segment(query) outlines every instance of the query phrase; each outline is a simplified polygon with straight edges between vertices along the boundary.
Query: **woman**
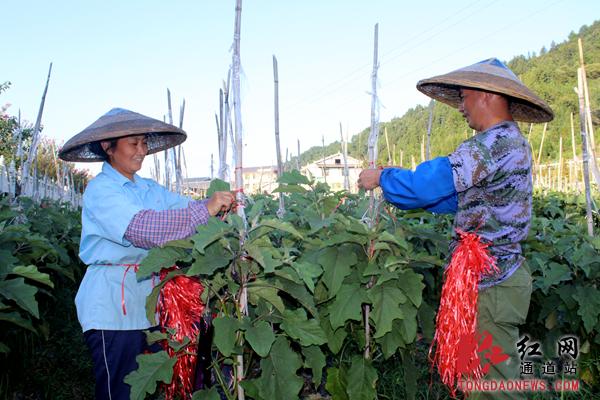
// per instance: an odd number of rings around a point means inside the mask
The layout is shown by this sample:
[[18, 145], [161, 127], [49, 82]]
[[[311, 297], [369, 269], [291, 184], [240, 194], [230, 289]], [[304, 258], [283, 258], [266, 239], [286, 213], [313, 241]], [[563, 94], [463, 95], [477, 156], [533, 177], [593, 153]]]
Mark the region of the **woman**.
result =
[[169, 241], [189, 237], [195, 233], [197, 225], [207, 223], [209, 217], [230, 209], [236, 200], [230, 192], [218, 192], [205, 201], [194, 201], [169, 191], [152, 180], [139, 177], [136, 172], [140, 170], [145, 156], [178, 145], [187, 139], [184, 131], [172, 125], [123, 109], [113, 109], [67, 142], [58, 154], [62, 160], [85, 162], [103, 161], [102, 171], [88, 185], [83, 196], [82, 229], [79, 256], [88, 267], [75, 299], [78, 317], [93, 359], [97, 399], [129, 399], [130, 386], [123, 382], [124, 376], [137, 368], [136, 356], [147, 349], [144, 330], [152, 327], [146, 316], [145, 305], [146, 299], [153, 287], [152, 279], [137, 281], [135, 268], [147, 254], [147, 249], [162, 245]]

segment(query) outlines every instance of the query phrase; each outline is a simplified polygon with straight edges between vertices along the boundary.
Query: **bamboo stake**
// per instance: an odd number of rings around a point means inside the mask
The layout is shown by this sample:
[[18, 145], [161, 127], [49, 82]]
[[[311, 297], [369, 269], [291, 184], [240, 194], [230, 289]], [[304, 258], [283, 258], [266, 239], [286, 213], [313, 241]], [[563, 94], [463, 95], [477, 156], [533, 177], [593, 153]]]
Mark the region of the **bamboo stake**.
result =
[[[379, 65], [378, 58], [378, 24], [374, 25], [374, 44], [373, 67], [371, 78], [371, 128], [368, 140], [368, 154], [369, 168], [374, 170], [377, 160], [377, 149], [379, 129], [379, 118], [377, 92], [377, 73]], [[364, 359], [371, 359], [370, 328], [370, 305], [366, 304], [364, 308], [365, 344]], [[369, 190], [369, 194], [368, 225], [369, 229], [373, 228], [377, 211], [375, 208], [375, 195], [373, 190]], [[368, 286], [372, 286], [375, 280], [371, 279]]]
[[211, 153], [211, 162], [210, 166], [211, 176], [210, 174], [211, 180], [214, 179], [214, 155], [215, 154]]
[[579, 57], [580, 67], [582, 71], [583, 87], [585, 103], [585, 114], [587, 122], [587, 132], [591, 148], [595, 151], [595, 141], [591, 115], [591, 106], [589, 97], [589, 93], [586, 73], [583, 55], [582, 41], [581, 38], [578, 38]]
[[421, 146], [421, 162], [424, 162], [425, 160], [425, 135], [422, 135]]
[[579, 191], [579, 182], [577, 178], [578, 174], [577, 161], [577, 156], [576, 149], [575, 136], [574, 121], [573, 114], [571, 111], [570, 116], [571, 138], [572, 147], [573, 161], [572, 165], [573, 169], [572, 174], [570, 169], [571, 184], [573, 185], [576, 181], [576, 190]]
[[403, 150], [400, 150], [400, 167], [403, 167], [403, 157], [404, 155]]
[[[279, 120], [279, 93], [278, 89], [279, 85], [278, 76], [278, 67], [277, 60], [275, 55], [273, 55], [273, 64], [274, 86], [274, 115], [275, 137], [276, 146], [277, 168], [277, 175], [279, 179], [283, 175], [283, 169], [281, 156], [280, 143]], [[279, 218], [283, 218], [285, 212], [285, 208], [284, 197], [283, 193], [279, 193], [279, 207], [276, 214]], [[287, 154], [286, 156], [286, 162], [287, 160]]]
[[[24, 163], [22, 178], [22, 184], [25, 189], [28, 185], [29, 178], [29, 174], [32, 165], [36, 162], [37, 156], [37, 147], [39, 143], [40, 135], [41, 121], [45, 103], [45, 100], [49, 84], [52, 68], [52, 63], [50, 63], [47, 78], [46, 84], [43, 92], [38, 113], [35, 124], [33, 129], [31, 146], [30, 147], [29, 152], [26, 163]], [[17, 181], [17, 177], [15, 172], [15, 185]]]
[[301, 168], [300, 161], [300, 141], [301, 140], [297, 139], [297, 169], [299, 172]]
[[414, 155], [411, 155], [411, 168], [413, 171], [416, 170], [416, 163]]
[[430, 102], [429, 107], [429, 114], [427, 130], [427, 138], [425, 154], [425, 158], [426, 160], [430, 160], [431, 154], [430, 144], [431, 134], [432, 125], [433, 111], [435, 102], [436, 101], [432, 99]]
[[392, 165], [396, 165], [396, 145], [394, 142], [393, 146], [392, 157]]
[[386, 146], [388, 154], [388, 165], [392, 165], [392, 157], [391, 152], [388, 135], [387, 131], [387, 127], [388, 126], [384, 127], [384, 134], [386, 142]]
[[350, 189], [349, 177], [349, 173], [347, 159], [347, 143], [344, 138], [342, 129], [342, 125], [341, 122], [339, 123], [340, 129], [341, 146], [341, 150], [343, 157], [344, 167], [343, 171], [344, 181], [344, 190], [349, 191]]
[[[242, 0], [236, 0], [236, 9], [232, 63], [233, 97], [233, 104], [235, 119], [235, 177], [236, 199], [238, 203], [237, 214], [241, 217], [242, 221], [246, 221], [244, 209], [243, 180], [242, 168], [243, 164], [242, 154], [243, 148], [241, 111], [240, 74], [240, 45], [241, 23]], [[248, 315], [248, 307], [247, 280], [246, 271], [240, 271], [240, 285], [238, 302], [239, 312], [243, 315]], [[237, 356], [236, 374], [237, 382], [236, 381], [238, 400], [245, 400], [245, 391], [240, 383], [244, 378], [244, 360], [243, 354]], [[240, 234], [240, 247], [243, 246], [246, 234], [245, 228]]]
[[322, 135], [322, 155], [323, 157], [322, 162], [322, 166], [324, 181], [325, 185], [327, 182], [327, 174], [325, 162], [326, 154], [325, 155], [325, 150], [324, 135]]
[[542, 151], [543, 149], [544, 141], [547, 129], [547, 123], [545, 123], [543, 129], [542, 137], [538, 154], [537, 161], [538, 166], [540, 163]]
[[562, 134], [559, 139], [559, 163], [557, 173], [557, 187], [559, 191], [562, 191], [563, 187], [562, 183], [563, 175], [563, 161], [562, 157], [563, 145], [563, 141]]
[[580, 125], [580, 129], [582, 141], [582, 147], [583, 169], [584, 180], [586, 200], [586, 216], [589, 236], [593, 237], [593, 226], [591, 190], [590, 185], [589, 172], [588, 168], [589, 158], [587, 142], [587, 137], [585, 117], [585, 104], [583, 88], [582, 69], [578, 67], [578, 86], [576, 90], [578, 95], [579, 105]]

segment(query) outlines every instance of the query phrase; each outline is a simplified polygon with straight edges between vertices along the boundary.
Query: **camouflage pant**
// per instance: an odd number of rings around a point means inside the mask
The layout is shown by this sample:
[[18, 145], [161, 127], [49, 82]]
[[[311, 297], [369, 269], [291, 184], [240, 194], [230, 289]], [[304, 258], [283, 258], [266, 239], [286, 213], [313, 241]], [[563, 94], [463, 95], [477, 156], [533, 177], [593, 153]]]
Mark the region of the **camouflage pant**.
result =
[[[531, 275], [526, 265], [522, 265], [511, 277], [502, 283], [483, 290], [479, 293], [478, 304], [478, 329], [481, 333], [487, 331], [492, 335], [494, 346], [499, 346], [505, 354], [509, 355], [509, 359], [501, 363], [492, 366], [484, 379], [500, 381], [520, 379], [520, 361], [516, 346], [519, 336], [519, 326], [525, 322], [529, 307], [532, 289], [532, 282]], [[507, 392], [495, 391], [474, 393], [468, 398], [481, 400], [488, 399], [526, 399], [532, 396], [532, 392]]]

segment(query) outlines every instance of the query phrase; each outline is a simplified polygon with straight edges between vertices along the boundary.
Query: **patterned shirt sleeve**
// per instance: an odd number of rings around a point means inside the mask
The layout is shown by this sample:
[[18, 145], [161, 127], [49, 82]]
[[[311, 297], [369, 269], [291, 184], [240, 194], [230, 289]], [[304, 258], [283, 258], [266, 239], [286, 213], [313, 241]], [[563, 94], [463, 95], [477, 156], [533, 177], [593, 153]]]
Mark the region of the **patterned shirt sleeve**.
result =
[[453, 153], [448, 156], [451, 165], [454, 183], [457, 192], [463, 192], [483, 181], [495, 172], [497, 168], [489, 149], [485, 144], [477, 140], [469, 140], [462, 143]]
[[207, 200], [200, 201], [190, 201], [187, 208], [182, 208], [158, 211], [149, 209], [139, 211], [133, 218], [126, 229], [125, 238], [131, 242], [134, 246], [146, 249], [161, 246], [169, 241], [183, 239], [195, 234], [197, 225], [203, 225], [207, 223], [210, 216], [206, 204]]

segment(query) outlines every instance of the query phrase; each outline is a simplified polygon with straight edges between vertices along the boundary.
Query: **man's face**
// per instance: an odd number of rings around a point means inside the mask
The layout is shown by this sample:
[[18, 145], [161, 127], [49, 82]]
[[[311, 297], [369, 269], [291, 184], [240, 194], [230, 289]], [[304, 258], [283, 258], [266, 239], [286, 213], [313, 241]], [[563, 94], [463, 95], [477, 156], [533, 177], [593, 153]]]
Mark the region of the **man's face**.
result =
[[464, 88], [460, 90], [460, 95], [461, 101], [459, 105], [459, 110], [465, 118], [470, 128], [474, 129], [479, 132], [483, 130], [482, 122], [484, 110], [483, 99], [485, 93], [481, 91]]

